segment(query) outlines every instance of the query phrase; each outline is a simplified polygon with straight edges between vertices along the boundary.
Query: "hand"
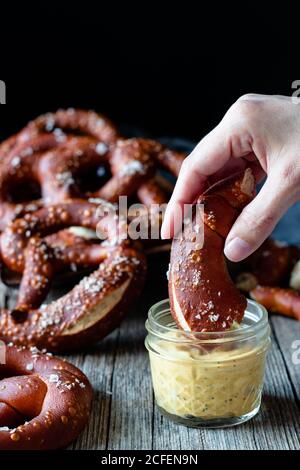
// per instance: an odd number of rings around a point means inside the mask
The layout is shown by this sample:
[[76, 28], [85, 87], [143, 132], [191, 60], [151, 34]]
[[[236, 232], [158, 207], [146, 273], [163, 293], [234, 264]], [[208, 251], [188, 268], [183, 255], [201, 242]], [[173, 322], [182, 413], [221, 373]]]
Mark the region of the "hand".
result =
[[173, 237], [176, 224], [176, 214], [183, 205], [194, 202], [207, 186], [208, 182], [211, 183], [238, 170], [251, 166], [258, 181], [267, 175], [264, 185], [252, 202], [243, 210], [233, 226], [226, 240], [224, 252], [229, 260], [240, 261], [255, 251], [270, 234], [285, 211], [294, 203], [300, 199], [300, 104], [294, 103], [291, 97], [248, 94], [239, 98], [227, 112], [219, 125], [203, 138], [184, 162], [166, 212], [162, 228], [162, 238]]

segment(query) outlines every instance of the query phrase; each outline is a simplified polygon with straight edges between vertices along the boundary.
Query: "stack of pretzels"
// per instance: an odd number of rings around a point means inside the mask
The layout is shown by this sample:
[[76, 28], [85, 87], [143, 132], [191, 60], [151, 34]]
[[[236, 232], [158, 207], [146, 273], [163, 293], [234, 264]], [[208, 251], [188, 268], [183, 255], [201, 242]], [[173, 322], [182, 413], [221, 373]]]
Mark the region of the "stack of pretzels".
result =
[[[31, 122], [17, 134], [0, 145], [0, 230], [4, 230], [8, 223], [16, 218], [45, 205], [60, 203], [71, 198], [102, 198], [111, 202], [117, 202], [120, 195], [135, 196], [144, 204], [163, 203], [168, 201], [168, 197], [159, 180], [158, 168], [163, 167], [177, 177], [185, 155], [167, 148], [153, 140], [138, 138], [126, 139], [121, 137], [112, 123], [106, 118], [91, 111], [68, 109], [44, 115]], [[110, 177], [106, 182], [95, 188], [88, 186], [91, 181], [91, 174], [94, 169], [110, 171]], [[84, 180], [84, 188], [79, 183], [80, 178]], [[30, 201], [30, 191], [34, 196], [34, 200]]]
[[[177, 177], [186, 154], [166, 148], [157, 141], [141, 138], [125, 139], [107, 118], [91, 111], [68, 109], [44, 115], [31, 122], [17, 134], [0, 144], [0, 257], [2, 273], [8, 271], [19, 276], [20, 283], [17, 301], [13, 309], [0, 308], [0, 350], [5, 349], [5, 361], [0, 366], [0, 449], [53, 449], [63, 447], [75, 439], [87, 422], [91, 404], [92, 392], [87, 378], [75, 367], [38, 350], [61, 352], [83, 348], [101, 339], [118, 326], [142, 291], [146, 274], [146, 253], [150, 244], [127, 236], [129, 219], [123, 220], [117, 230], [109, 209], [117, 210], [119, 196], [128, 196], [132, 202], [140, 202], [149, 209], [168, 202], [170, 185], [163, 172]], [[180, 328], [192, 331], [222, 331], [230, 328], [234, 322], [242, 322], [247, 300], [239, 290], [250, 292], [251, 296], [272, 310], [300, 319], [300, 251], [298, 247], [282, 246], [270, 240], [242, 265], [243, 271], [234, 283], [229, 275], [223, 252], [225, 239], [238, 215], [255, 195], [255, 179], [249, 168], [213, 185], [198, 198], [203, 207], [204, 245], [197, 242], [198, 225], [194, 215], [184, 233], [173, 241], [169, 274], [169, 292], [172, 315]], [[47, 304], [47, 296], [56, 277], [62, 273], [86, 269], [90, 271], [69, 293]], [[285, 290], [284, 282], [292, 270], [290, 288]], [[101, 231], [101, 243], [95, 234]]]
[[[70, 364], [40, 353], [40, 349], [55, 352], [61, 352], [83, 348], [101, 339], [113, 330], [130, 310], [142, 290], [146, 273], [146, 258], [145, 251], [149, 244], [116, 233], [112, 219], [106, 215], [112, 204], [115, 210], [120, 196], [128, 196], [132, 202], [141, 202], [146, 208], [168, 202], [171, 187], [168, 179], [163, 176], [164, 171], [177, 177], [185, 155], [150, 139], [122, 137], [110, 120], [92, 111], [69, 109], [43, 115], [31, 122], [23, 129], [0, 145], [0, 257], [2, 273], [15, 273], [19, 279], [19, 289], [17, 302], [13, 309], [0, 308], [0, 345], [6, 343], [6, 362], [0, 366], [0, 449], [49, 449], [63, 447], [75, 438], [86, 423], [91, 403], [91, 387], [85, 376]], [[54, 279], [62, 273], [85, 270], [89, 272], [69, 293], [47, 304], [46, 298]], [[126, 232], [128, 220], [119, 229]], [[104, 239], [97, 238], [99, 226]]]
[[[18, 300], [14, 310], [2, 309], [0, 313], [0, 339], [19, 345], [34, 346], [57, 352], [82, 347], [105, 336], [116, 327], [140, 293], [145, 278], [146, 262], [143, 246], [127, 238], [114, 237], [106, 223], [107, 239], [102, 243], [86, 238], [86, 232], [78, 232], [78, 227], [95, 231], [101, 221], [99, 208], [105, 209], [108, 204], [117, 203], [120, 196], [127, 196], [148, 206], [166, 203], [169, 197], [164, 182], [158, 170], [162, 168], [177, 177], [185, 155], [167, 148], [153, 140], [138, 138], [125, 139], [118, 132], [115, 126], [105, 117], [91, 111], [68, 109], [44, 115], [31, 122], [17, 134], [0, 145], [0, 249], [2, 268], [17, 273], [21, 276]], [[70, 268], [75, 270], [87, 267], [95, 271], [83, 280], [67, 295], [47, 305], [43, 304], [52, 282], [57, 274]], [[77, 232], [68, 230], [75, 225]]]

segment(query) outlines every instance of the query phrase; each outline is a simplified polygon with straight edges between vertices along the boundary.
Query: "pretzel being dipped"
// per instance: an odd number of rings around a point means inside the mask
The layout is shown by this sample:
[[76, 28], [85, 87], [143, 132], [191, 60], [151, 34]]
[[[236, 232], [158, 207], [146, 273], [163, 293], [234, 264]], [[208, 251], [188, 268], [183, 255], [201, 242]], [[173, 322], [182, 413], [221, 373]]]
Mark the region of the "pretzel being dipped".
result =
[[246, 306], [246, 299], [237, 289], [229, 276], [223, 252], [225, 239], [232, 225], [242, 209], [253, 199], [255, 188], [255, 180], [249, 168], [244, 173], [240, 173], [215, 184], [210, 188], [198, 199], [198, 203], [204, 205], [204, 244], [199, 246], [194, 241], [199, 230], [194, 219], [185, 229], [183, 234], [173, 240], [171, 252], [171, 260], [169, 274], [169, 292], [171, 312], [178, 326], [185, 330], [196, 331], [222, 331], [230, 328], [234, 321], [241, 323]]
[[[120, 242], [112, 236], [101, 245], [88, 245], [82, 250], [84, 243], [71, 245], [68, 251], [55, 250], [51, 242], [51, 234], [70, 226], [80, 226], [95, 229], [99, 221], [99, 205], [79, 200], [47, 207], [14, 222], [2, 233], [1, 244], [2, 257], [8, 267], [23, 274], [17, 305], [13, 311], [2, 309], [0, 313], [0, 338], [7, 342], [12, 341], [16, 344], [35, 346], [57, 351], [79, 348], [102, 338], [115, 328], [129, 309], [140, 292], [144, 281], [146, 265], [144, 255], [128, 239]], [[54, 274], [71, 262], [77, 265], [99, 265], [98, 269], [84, 279], [68, 294], [46, 306], [38, 308], [48, 291]]]
[[42, 354], [35, 348], [27, 349], [9, 345], [6, 348], [5, 364], [0, 364], [0, 450], [46, 450], [63, 448], [76, 439], [88, 422], [92, 397], [92, 388], [86, 376], [78, 369], [69, 363], [48, 354]]
[[281, 314], [289, 317], [294, 318], [300, 321], [300, 293], [293, 289], [282, 288], [278, 287], [258, 286], [250, 292], [250, 296], [255, 300], [263, 305], [272, 312]]

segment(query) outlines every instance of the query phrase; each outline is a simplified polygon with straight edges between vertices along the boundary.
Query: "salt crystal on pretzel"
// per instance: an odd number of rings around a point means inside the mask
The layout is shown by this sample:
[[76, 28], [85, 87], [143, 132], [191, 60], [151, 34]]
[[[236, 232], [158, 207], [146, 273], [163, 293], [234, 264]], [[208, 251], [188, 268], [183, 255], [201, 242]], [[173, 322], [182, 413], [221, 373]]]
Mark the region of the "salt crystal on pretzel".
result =
[[[25, 218], [14, 221], [3, 233], [1, 239], [1, 255], [7, 266], [23, 274], [17, 305], [14, 310], [0, 309], [0, 338], [7, 342], [12, 341], [16, 344], [33, 346], [58, 351], [73, 349], [85, 346], [102, 338], [116, 327], [139, 295], [144, 282], [146, 266], [145, 256], [130, 240], [122, 239], [112, 245], [88, 244], [85, 240], [73, 243], [75, 235], [64, 233], [65, 238], [71, 237], [71, 244], [67, 250], [55, 245], [55, 240], [51, 234], [73, 225], [95, 229], [99, 221], [99, 206], [87, 201], [73, 200], [67, 203], [46, 207], [33, 214], [27, 214]], [[73, 262], [77, 265], [88, 265], [96, 270], [85, 278], [66, 295], [46, 306], [39, 307], [49, 289], [54, 274], [64, 266]]]
[[251, 170], [247, 170], [217, 183], [210, 188], [199, 198], [198, 203], [204, 205], [204, 242], [202, 247], [193, 242], [197, 231], [195, 225], [197, 220], [193, 219], [184, 232], [179, 238], [173, 240], [171, 252], [171, 259], [169, 275], [169, 295], [172, 315], [180, 328], [190, 331], [222, 331], [230, 328], [234, 321], [241, 323], [246, 306], [246, 299], [238, 290], [229, 276], [223, 252], [225, 239], [230, 229], [240, 212], [254, 197], [255, 183]]
[[46, 450], [62, 448], [66, 446], [75, 439], [87, 424], [91, 407], [92, 393], [91, 385], [85, 375], [78, 369], [66, 361], [43, 354], [34, 347], [30, 350], [10, 345], [6, 345], [6, 362], [0, 366], [0, 450]]

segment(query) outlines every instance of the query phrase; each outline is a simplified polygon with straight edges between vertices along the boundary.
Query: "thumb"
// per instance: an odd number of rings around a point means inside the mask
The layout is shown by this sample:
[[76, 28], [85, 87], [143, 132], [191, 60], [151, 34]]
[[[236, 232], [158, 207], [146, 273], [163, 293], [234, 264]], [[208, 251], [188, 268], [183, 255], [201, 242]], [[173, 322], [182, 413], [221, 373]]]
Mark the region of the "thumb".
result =
[[226, 257], [230, 260], [235, 262], [240, 261], [248, 256], [258, 248], [271, 233], [279, 220], [286, 211], [296, 200], [294, 193], [288, 185], [284, 185], [282, 175], [270, 173], [265, 183], [260, 191], [251, 203], [247, 205], [237, 219], [227, 237], [224, 250]]

